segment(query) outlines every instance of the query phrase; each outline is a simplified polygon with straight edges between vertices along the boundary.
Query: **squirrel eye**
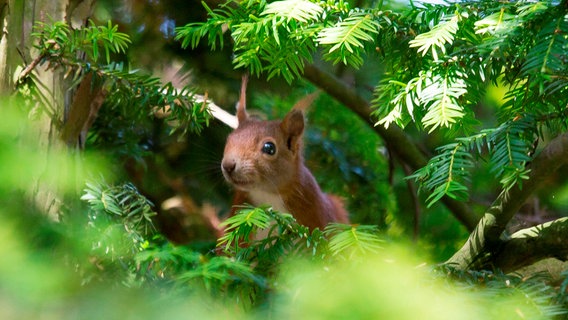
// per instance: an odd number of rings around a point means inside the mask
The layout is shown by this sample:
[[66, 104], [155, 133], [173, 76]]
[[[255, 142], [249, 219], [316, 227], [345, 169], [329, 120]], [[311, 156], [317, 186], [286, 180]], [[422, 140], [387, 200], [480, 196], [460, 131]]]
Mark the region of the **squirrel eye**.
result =
[[265, 142], [261, 150], [264, 153], [270, 155], [274, 155], [276, 152], [276, 146], [271, 142]]

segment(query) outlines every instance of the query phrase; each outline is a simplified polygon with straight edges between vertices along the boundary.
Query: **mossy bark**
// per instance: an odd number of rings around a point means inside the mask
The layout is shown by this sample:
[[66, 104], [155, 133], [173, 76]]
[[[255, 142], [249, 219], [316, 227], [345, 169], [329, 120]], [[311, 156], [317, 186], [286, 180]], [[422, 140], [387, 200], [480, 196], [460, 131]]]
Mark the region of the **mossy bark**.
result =
[[[568, 163], [568, 134], [562, 134], [551, 141], [534, 159], [530, 165], [529, 179], [511, 189], [507, 192], [503, 191], [489, 208], [476, 227], [463, 247], [445, 263], [459, 269], [481, 269], [491, 267], [496, 267], [511, 271], [527, 265], [526, 262], [535, 262], [544, 258], [553, 256], [566, 258], [566, 254], [555, 255], [555, 251], [560, 250], [565, 253], [568, 247], [568, 233], [564, 232], [566, 228], [566, 219], [560, 219], [553, 223], [549, 223], [525, 230], [521, 230], [509, 238], [504, 235], [505, 227], [531, 194], [536, 190], [563, 165]], [[524, 253], [521, 255], [510, 254], [513, 252]], [[530, 232], [538, 230], [536, 234]], [[532, 255], [528, 254], [533, 250]], [[551, 251], [554, 246], [555, 250]]]

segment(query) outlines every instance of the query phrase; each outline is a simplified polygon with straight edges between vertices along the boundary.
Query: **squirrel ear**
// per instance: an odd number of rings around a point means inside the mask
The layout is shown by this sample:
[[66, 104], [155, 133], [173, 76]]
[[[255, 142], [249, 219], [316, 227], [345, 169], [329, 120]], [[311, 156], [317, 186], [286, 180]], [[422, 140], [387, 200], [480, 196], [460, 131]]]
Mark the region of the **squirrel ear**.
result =
[[297, 109], [292, 109], [285, 117], [281, 124], [281, 128], [285, 135], [288, 149], [294, 152], [294, 153], [298, 151], [300, 144], [301, 139], [304, 129], [304, 115], [302, 111]]
[[236, 117], [237, 115], [238, 123], [240, 124], [244, 122], [248, 119], [248, 114], [246, 111], [246, 91], [248, 80], [248, 74], [246, 73], [242, 76], [242, 80], [240, 96], [239, 102], [237, 106]]

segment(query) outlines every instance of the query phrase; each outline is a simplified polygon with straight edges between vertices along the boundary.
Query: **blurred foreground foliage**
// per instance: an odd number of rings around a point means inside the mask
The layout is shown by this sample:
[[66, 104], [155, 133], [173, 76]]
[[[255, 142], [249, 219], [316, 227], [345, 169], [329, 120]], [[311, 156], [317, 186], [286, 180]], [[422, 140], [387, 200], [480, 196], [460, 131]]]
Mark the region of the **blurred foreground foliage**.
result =
[[[27, 121], [28, 113], [13, 114], [26, 103], [5, 98], [4, 123], [0, 128], [0, 175], [4, 181], [0, 187], [0, 255], [0, 318], [188, 318], [326, 318], [465, 319], [529, 319], [566, 317], [568, 281], [566, 271], [555, 283], [544, 274], [522, 275], [483, 271], [460, 271], [434, 266], [414, 248], [393, 246], [387, 237], [397, 233], [393, 215], [398, 214], [386, 177], [385, 148], [378, 138], [328, 96], [323, 96], [309, 117], [314, 126], [306, 132], [307, 159], [328, 190], [349, 197], [353, 221], [378, 225], [334, 225], [312, 232], [296, 223], [291, 216], [265, 208], [242, 207], [241, 213], [225, 221], [227, 232], [216, 245], [211, 242], [191, 242], [186, 245], [172, 244], [155, 224], [160, 202], [148, 199], [148, 193], [123, 178], [113, 178], [101, 168], [119, 169], [71, 148], [50, 146], [48, 154], [38, 150], [37, 129], [41, 124]], [[87, 149], [96, 149], [121, 164], [136, 160], [153, 188], [170, 169], [195, 166], [198, 152], [188, 152], [186, 133], [201, 133], [211, 120], [203, 101], [197, 101], [190, 86], [177, 90], [173, 84], [162, 85], [158, 78], [130, 69], [122, 59], [130, 40], [110, 23], [100, 28], [90, 22], [82, 32], [75, 33], [64, 23], [36, 24], [38, 61], [51, 72], [63, 72], [73, 89], [90, 76], [107, 97], [87, 138]], [[290, 81], [299, 76], [309, 53], [317, 48], [312, 40], [298, 43], [309, 51], [290, 50], [298, 38], [315, 37], [309, 25], [288, 37], [277, 38], [296, 19], [286, 18], [283, 14], [314, 22], [322, 31], [316, 42], [325, 49], [324, 60], [360, 67], [368, 46], [357, 45], [361, 41], [370, 43], [364, 32], [374, 33], [377, 20], [391, 31], [397, 31], [388, 12], [351, 10], [342, 3], [336, 5], [322, 3], [330, 19], [325, 24], [315, 21], [308, 11], [321, 12], [309, 2], [297, 0], [284, 2], [242, 2], [247, 8], [266, 7], [258, 24], [265, 31], [276, 30], [273, 43], [257, 35], [253, 24], [238, 23], [236, 66], [248, 66], [251, 72]], [[406, 80], [407, 68], [382, 81], [382, 89], [400, 90], [400, 79], [412, 85], [426, 79], [440, 80], [455, 87], [430, 86], [430, 90], [452, 89], [448, 99], [455, 100], [463, 96], [462, 67], [452, 60]], [[424, 41], [456, 32], [455, 25], [466, 17], [451, 7], [435, 13], [443, 18], [437, 27], [409, 44], [421, 54], [433, 49], [434, 62], [427, 55], [424, 67], [438, 65], [438, 51], [445, 54], [444, 43]], [[260, 97], [254, 103], [272, 118], [279, 117], [300, 93], [295, 93], [288, 98]], [[50, 107], [34, 72], [18, 79], [18, 92]], [[456, 154], [458, 160], [467, 160], [464, 152], [477, 146], [477, 135], [440, 149], [443, 158]], [[208, 34], [221, 41], [223, 24], [215, 24], [226, 12], [241, 20], [255, 17], [227, 5], [204, 26], [222, 32]], [[399, 105], [387, 104], [376, 112], [395, 123], [408, 124], [411, 116], [397, 112]], [[515, 121], [479, 135], [484, 139], [501, 132], [523, 133], [530, 122]], [[178, 30], [181, 38], [193, 34], [193, 40], [181, 44], [193, 46], [204, 34], [197, 23]], [[37, 194], [52, 193], [57, 217], [48, 217]], [[425, 128], [448, 127], [449, 120], [419, 114]], [[245, 48], [258, 42], [271, 59], [269, 65], [256, 63], [259, 56]], [[436, 177], [441, 171], [432, 165], [416, 175]], [[437, 93], [428, 104], [433, 112], [441, 109]], [[394, 102], [402, 105], [402, 96], [420, 85], [408, 86]], [[441, 78], [436, 73], [456, 66], [460, 69]], [[419, 31], [430, 30], [430, 19], [425, 19]], [[162, 177], [156, 178], [156, 162], [163, 166]], [[269, 235], [261, 241], [250, 237], [259, 232]], [[503, 153], [493, 161], [497, 169], [503, 162]], [[204, 193], [209, 180], [194, 187]], [[443, 215], [435, 215], [432, 226], [445, 219]], [[212, 135], [207, 134], [207, 151], [211, 150]], [[351, 42], [344, 34], [359, 27], [361, 32], [351, 32]], [[291, 63], [280, 64], [275, 52]], [[331, 155], [317, 159], [309, 153]], [[451, 117], [460, 118], [465, 115], [459, 110]], [[443, 251], [438, 240], [434, 245], [437, 252]], [[468, 161], [458, 161], [461, 167], [468, 167]], [[404, 61], [413, 62], [404, 55], [397, 55]], [[377, 96], [377, 104], [388, 96]], [[280, 52], [273, 50], [281, 40]], [[432, 205], [439, 196], [429, 198]], [[87, 54], [79, 59], [77, 52]]]
[[[166, 240], [152, 225], [153, 205], [131, 184], [109, 183], [98, 177], [103, 163], [81, 154], [82, 170], [74, 170], [77, 156], [61, 154], [46, 154], [33, 148], [35, 129], [25, 115], [13, 112], [21, 108], [7, 99], [9, 105], [5, 110], [5, 126], [0, 126], [0, 144], [3, 148], [0, 164], [1, 175], [6, 178], [0, 189], [0, 256], [0, 317], [7, 319], [28, 318], [58, 319], [85, 318], [183, 318], [194, 317], [211, 319], [300, 318], [316, 319], [345, 318], [375, 319], [379, 318], [414, 319], [419, 315], [425, 319], [539, 319], [563, 314], [568, 300], [566, 294], [567, 280], [555, 285], [542, 276], [525, 277], [486, 272], [457, 272], [432, 266], [408, 249], [383, 242], [375, 227], [332, 225], [322, 232], [318, 230], [311, 232], [296, 223], [291, 216], [273, 211], [269, 208], [243, 208], [242, 212], [226, 222], [227, 234], [216, 246], [176, 246]], [[42, 207], [35, 204], [30, 192], [37, 183], [51, 185], [66, 200], [57, 221], [41, 213]], [[263, 240], [250, 240], [249, 235], [265, 228], [269, 235]]]

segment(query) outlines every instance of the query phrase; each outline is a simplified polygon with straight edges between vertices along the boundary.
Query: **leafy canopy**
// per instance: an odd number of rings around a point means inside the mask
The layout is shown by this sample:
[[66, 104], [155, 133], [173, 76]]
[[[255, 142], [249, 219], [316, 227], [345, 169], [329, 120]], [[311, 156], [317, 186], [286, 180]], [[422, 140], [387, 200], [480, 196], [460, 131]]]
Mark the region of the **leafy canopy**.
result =
[[[264, 72], [269, 78], [281, 76], [290, 82], [302, 75], [303, 67], [321, 55], [324, 60], [357, 68], [373, 60], [384, 63], [385, 72], [376, 87], [372, 104], [378, 125], [388, 127], [394, 124], [403, 127], [411, 123], [430, 132], [441, 131], [450, 136], [460, 135], [454, 142], [439, 148], [439, 154], [431, 159], [427, 166], [412, 175], [431, 195], [428, 200], [430, 205], [445, 196], [461, 200], [468, 199], [469, 169], [475, 166], [478, 160], [487, 157], [498, 180], [507, 191], [527, 177], [526, 164], [530, 161], [534, 142], [545, 132], [553, 136], [565, 130], [568, 81], [565, 53], [568, 48], [568, 13], [565, 5], [553, 1], [535, 2], [518, 1], [508, 2], [483, 1], [413, 6], [400, 13], [384, 9], [381, 2], [378, 7], [352, 8], [345, 2], [297, 0], [271, 2], [251, 0], [242, 2], [229, 1], [215, 9], [207, 8], [209, 15], [207, 22], [189, 24], [176, 29], [184, 47], [196, 47], [205, 37], [210, 48], [224, 45], [223, 29], [229, 31], [234, 53], [234, 66], [258, 75]], [[495, 128], [476, 129], [475, 112], [488, 84], [508, 89]]]

